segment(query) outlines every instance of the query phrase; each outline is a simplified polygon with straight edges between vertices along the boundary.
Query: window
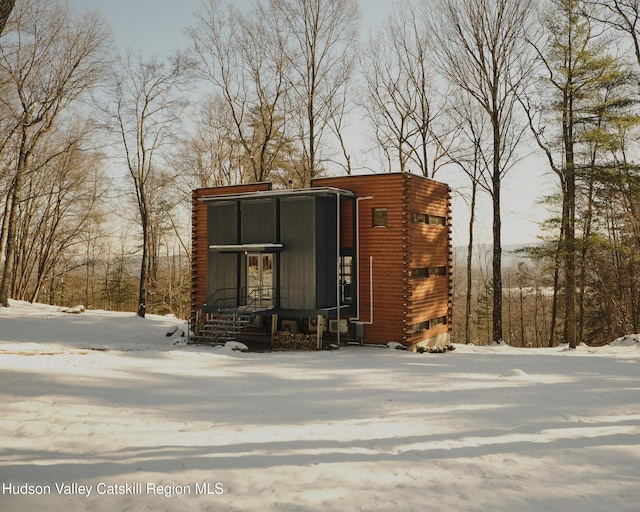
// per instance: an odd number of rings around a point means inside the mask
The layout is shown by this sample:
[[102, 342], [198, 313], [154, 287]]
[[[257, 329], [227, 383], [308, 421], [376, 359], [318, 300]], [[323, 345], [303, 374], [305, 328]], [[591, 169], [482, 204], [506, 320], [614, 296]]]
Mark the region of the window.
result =
[[447, 276], [447, 266], [435, 266], [433, 267], [419, 267], [411, 269], [410, 273], [410, 277], [415, 278], [425, 278], [437, 276]]
[[446, 315], [444, 316], [438, 317], [431, 320], [430, 321], [431, 326], [433, 326], [442, 325], [447, 323], [447, 317]]
[[372, 212], [373, 220], [373, 227], [387, 227], [387, 208], [373, 208]]
[[411, 325], [411, 333], [414, 334], [418, 333], [424, 330], [429, 330], [430, 326], [430, 322], [427, 320], [416, 324]]
[[429, 221], [429, 225], [440, 226], [445, 226], [446, 224], [446, 217], [442, 216], [429, 215]]
[[446, 276], [447, 274], [447, 267], [445, 266], [436, 266], [430, 268], [429, 271], [430, 276]]
[[429, 268], [427, 267], [422, 267], [418, 268], [415, 268], [411, 270], [411, 272], [410, 276], [413, 278], [425, 278], [429, 277]]
[[428, 225], [439, 226], [446, 226], [446, 217], [442, 216], [432, 215], [425, 213], [411, 213], [411, 223], [423, 223]]
[[353, 257], [349, 255], [340, 257], [340, 290], [341, 304], [352, 304], [353, 300], [353, 288], [352, 284], [353, 268]]

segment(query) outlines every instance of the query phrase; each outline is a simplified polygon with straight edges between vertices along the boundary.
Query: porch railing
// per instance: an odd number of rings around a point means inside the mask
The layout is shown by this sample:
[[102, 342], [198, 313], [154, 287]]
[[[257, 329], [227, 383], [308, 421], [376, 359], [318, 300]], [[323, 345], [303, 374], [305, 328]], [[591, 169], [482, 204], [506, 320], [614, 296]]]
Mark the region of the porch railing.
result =
[[197, 337], [199, 333], [208, 322], [213, 320], [215, 316], [224, 312], [231, 312], [255, 315], [275, 308], [278, 300], [276, 288], [268, 287], [252, 288], [247, 294], [247, 289], [243, 287], [241, 288], [225, 288], [219, 289], [210, 295], [200, 309], [196, 310], [194, 319], [189, 319], [189, 329], [188, 342], [191, 342], [191, 333]]
[[225, 288], [219, 289], [209, 296], [202, 307], [202, 313], [215, 314], [227, 309], [247, 308], [262, 309], [271, 309], [276, 306], [277, 297], [275, 288], [271, 287], [252, 287], [248, 292], [245, 286], [240, 288]]

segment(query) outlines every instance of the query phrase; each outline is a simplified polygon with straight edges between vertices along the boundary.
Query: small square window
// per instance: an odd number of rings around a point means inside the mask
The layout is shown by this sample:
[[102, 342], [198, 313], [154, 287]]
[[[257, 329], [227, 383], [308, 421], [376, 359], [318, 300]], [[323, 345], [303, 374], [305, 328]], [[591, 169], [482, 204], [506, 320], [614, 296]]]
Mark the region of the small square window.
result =
[[387, 208], [373, 208], [372, 214], [373, 218], [373, 227], [387, 227]]
[[412, 223], [426, 223], [427, 219], [427, 215], [423, 213], [412, 213], [411, 216]]

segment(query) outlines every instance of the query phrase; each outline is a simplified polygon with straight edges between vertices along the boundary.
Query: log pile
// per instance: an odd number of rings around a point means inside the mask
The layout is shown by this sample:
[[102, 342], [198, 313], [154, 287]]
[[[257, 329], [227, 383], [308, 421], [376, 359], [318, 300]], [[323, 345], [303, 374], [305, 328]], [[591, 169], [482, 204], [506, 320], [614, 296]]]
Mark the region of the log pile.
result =
[[272, 350], [302, 350], [311, 351], [317, 349], [317, 335], [298, 333], [293, 333], [286, 331], [279, 331], [274, 334], [272, 338]]

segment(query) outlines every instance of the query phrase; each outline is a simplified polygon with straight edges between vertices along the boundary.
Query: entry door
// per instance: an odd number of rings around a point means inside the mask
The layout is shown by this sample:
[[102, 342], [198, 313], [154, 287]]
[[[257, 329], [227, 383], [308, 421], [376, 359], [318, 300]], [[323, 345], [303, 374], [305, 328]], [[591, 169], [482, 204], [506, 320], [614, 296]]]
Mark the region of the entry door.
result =
[[274, 283], [273, 264], [273, 254], [248, 253], [247, 256], [247, 290], [248, 302], [258, 306], [269, 307], [273, 306], [273, 287]]

